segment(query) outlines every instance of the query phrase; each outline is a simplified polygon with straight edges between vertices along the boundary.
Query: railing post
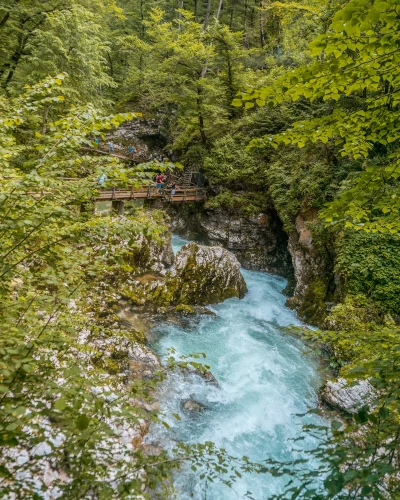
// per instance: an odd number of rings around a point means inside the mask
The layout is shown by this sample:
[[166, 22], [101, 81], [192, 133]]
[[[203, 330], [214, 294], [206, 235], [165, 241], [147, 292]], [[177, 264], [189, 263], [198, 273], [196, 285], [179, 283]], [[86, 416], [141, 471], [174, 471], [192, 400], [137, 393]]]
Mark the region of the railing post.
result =
[[151, 195], [150, 190], [150, 186], [148, 186], [147, 193], [147, 197], [148, 199]]
[[115, 187], [113, 187], [112, 190], [112, 199], [115, 200], [116, 199], [115, 192]]

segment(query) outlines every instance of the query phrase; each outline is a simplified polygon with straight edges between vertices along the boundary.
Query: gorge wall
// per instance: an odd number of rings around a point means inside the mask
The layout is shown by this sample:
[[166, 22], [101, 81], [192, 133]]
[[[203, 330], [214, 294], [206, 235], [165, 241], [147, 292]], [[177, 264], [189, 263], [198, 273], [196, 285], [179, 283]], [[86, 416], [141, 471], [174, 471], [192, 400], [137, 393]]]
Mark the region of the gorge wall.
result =
[[332, 258], [327, 250], [316, 245], [313, 240], [311, 227], [316, 223], [317, 210], [309, 210], [297, 215], [295, 228], [287, 234], [284, 230], [278, 215], [273, 208], [251, 216], [239, 215], [223, 208], [209, 209], [201, 206], [175, 205], [167, 208], [172, 221], [171, 225], [173, 231], [186, 237], [198, 240], [211, 245], [220, 245], [234, 253], [245, 269], [274, 273], [289, 279], [285, 292], [288, 297], [287, 305], [296, 310], [301, 318], [313, 324], [320, 324], [327, 309], [327, 301], [331, 292], [333, 275], [332, 268]]

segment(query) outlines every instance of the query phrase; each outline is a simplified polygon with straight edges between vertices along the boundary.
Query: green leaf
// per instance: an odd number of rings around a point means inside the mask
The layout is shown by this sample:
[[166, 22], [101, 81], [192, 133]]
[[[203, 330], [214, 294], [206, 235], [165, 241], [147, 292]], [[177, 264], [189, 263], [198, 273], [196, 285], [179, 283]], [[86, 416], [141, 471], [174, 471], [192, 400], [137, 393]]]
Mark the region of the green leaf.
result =
[[63, 411], [66, 407], [67, 406], [66, 402], [64, 398], [59, 398], [55, 403], [54, 407], [56, 407], [54, 408], [60, 411]]
[[82, 431], [87, 429], [89, 425], [89, 421], [90, 422], [87, 416], [85, 415], [80, 415], [76, 420], [75, 422], [78, 429]]

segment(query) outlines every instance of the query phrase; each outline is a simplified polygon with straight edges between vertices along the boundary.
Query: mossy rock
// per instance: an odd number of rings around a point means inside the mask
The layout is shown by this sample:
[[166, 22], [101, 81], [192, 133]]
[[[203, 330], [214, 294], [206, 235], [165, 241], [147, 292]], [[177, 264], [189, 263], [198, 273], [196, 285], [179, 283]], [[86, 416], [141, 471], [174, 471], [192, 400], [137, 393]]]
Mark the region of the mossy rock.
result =
[[160, 286], [154, 288], [152, 296], [155, 303], [173, 305], [204, 305], [217, 303], [233, 297], [242, 298], [247, 291], [245, 281], [240, 272], [240, 263], [234, 255], [221, 247], [205, 247], [192, 242], [184, 246], [177, 255], [175, 267], [167, 273], [165, 283]]

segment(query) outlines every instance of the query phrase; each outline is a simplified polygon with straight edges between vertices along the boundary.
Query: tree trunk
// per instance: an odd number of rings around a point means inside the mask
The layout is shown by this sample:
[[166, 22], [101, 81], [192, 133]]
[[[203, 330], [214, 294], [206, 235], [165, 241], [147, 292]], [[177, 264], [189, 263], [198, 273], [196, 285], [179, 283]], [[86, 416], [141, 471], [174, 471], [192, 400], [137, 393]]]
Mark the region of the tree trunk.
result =
[[48, 104], [47, 103], [44, 107], [43, 117], [42, 126], [42, 135], [45, 135], [47, 131], [47, 121], [50, 108], [50, 105]]
[[196, 23], [198, 20], [198, 0], [194, 0], [194, 17]]
[[[217, 28], [219, 18], [222, 8], [223, 4], [223, 0], [219, 0], [219, 2], [217, 14], [216, 18], [215, 29]], [[202, 75], [200, 75], [204, 78], [206, 76], [208, 69], [208, 65], [206, 62], [206, 64], [202, 71]], [[212, 47], [215, 34], [215, 30], [214, 29], [214, 34], [211, 40], [211, 44], [210, 44]]]
[[109, 61], [110, 67], [110, 73], [111, 77], [114, 77], [114, 69], [113, 64], [110, 53], [108, 52], [107, 51], [107, 56]]
[[248, 40], [247, 21], [248, 4], [248, 0], [245, 0], [244, 11], [244, 22], [243, 27], [244, 35], [244, 46], [249, 46]]
[[203, 144], [206, 144], [207, 140], [206, 134], [205, 133], [205, 129], [204, 120], [201, 108], [202, 102], [202, 91], [200, 87], [197, 87], [197, 107], [198, 111], [199, 127], [200, 133], [202, 140]]
[[216, 18], [216, 22], [217, 24], [220, 16], [220, 15], [223, 5], [223, 0], [219, 0], [219, 2], [217, 14]]
[[5, 68], [3, 68], [0, 74], [4, 73], [7, 66], [9, 68], [9, 72], [5, 81], [2, 87], [6, 88], [12, 79], [13, 75], [21, 57], [22, 57], [24, 49], [30, 35], [23, 37], [21, 32], [19, 36], [19, 40], [18, 47], [11, 58], [11, 62], [7, 64]]
[[[261, 47], [263, 50], [265, 43], [264, 22], [264, 19], [263, 10], [260, 10], [260, 41]], [[263, 0], [260, 0], [260, 9], [262, 9], [264, 5], [263, 4]]]
[[212, 0], [208, 0], [206, 12], [204, 22], [204, 24], [203, 27], [205, 31], [207, 29], [210, 15], [211, 12]]
[[143, 8], [144, 4], [144, 0], [140, 0], [140, 8], [141, 26], [141, 36], [143, 37], [145, 33], [144, 20], [144, 12]]
[[10, 17], [10, 13], [13, 7], [15, 7], [15, 5], [19, 3], [19, 0], [14, 0], [13, 4], [6, 13], [3, 17], [0, 22], [0, 29], [4, 27], [4, 26], [7, 22]]
[[[179, 32], [181, 32], [181, 25], [182, 15], [180, 11], [178, 15], [179, 28]], [[184, 0], [180, 0], [179, 2], [178, 0], [178, 9], [183, 9], [184, 7]]]

